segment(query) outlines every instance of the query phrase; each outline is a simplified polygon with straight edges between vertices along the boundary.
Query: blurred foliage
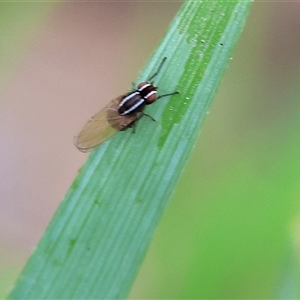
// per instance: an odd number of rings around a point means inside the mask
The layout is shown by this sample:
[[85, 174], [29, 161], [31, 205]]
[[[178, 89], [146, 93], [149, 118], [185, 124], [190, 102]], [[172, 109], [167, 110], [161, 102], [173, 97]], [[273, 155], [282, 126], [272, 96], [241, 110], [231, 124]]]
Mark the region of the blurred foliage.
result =
[[[18, 68], [19, 64], [22, 63], [22, 59], [26, 54], [34, 45], [34, 38], [39, 28], [57, 4], [53, 2], [34, 3], [32, 2], [14, 2], [1, 2], [0, 5], [0, 87], [0, 95], [2, 89], [4, 89], [14, 69]], [[0, 299], [4, 299], [10, 289], [15, 281], [21, 269], [21, 263], [23, 263], [23, 257], [17, 257], [14, 251], [10, 251], [11, 245], [3, 245], [5, 242], [1, 241], [3, 248], [0, 249], [1, 260], [0, 285]], [[9, 264], [12, 260], [16, 263], [13, 265]]]
[[[298, 47], [292, 47], [295, 36], [292, 30], [285, 30], [284, 40], [274, 36], [291, 15], [292, 11], [297, 12], [297, 3], [254, 3], [248, 22], [210, 114], [207, 118], [202, 135], [191, 157], [170, 204], [160, 224], [132, 292], [129, 298], [275, 298], [286, 299], [299, 298], [299, 236], [300, 232], [299, 203], [299, 128], [299, 83], [300, 77], [299, 64], [295, 58], [300, 56], [283, 52], [275, 57], [271, 55], [281, 47], [296, 51]], [[5, 49], [14, 49], [16, 44], [21, 42], [22, 33], [10, 47], [1, 47], [1, 66], [6, 67], [3, 54]], [[1, 3], [1, 33], [8, 25], [3, 25], [5, 8], [8, 4]], [[12, 13], [6, 10], [8, 24], [16, 22]], [[292, 7], [285, 16], [281, 5]], [[22, 4], [16, 3], [16, 12], [22, 9]], [[28, 20], [32, 19], [34, 15], [28, 14]], [[294, 25], [294, 29], [297, 33], [300, 29]], [[14, 64], [15, 60], [10, 60], [8, 64]], [[132, 28], [142, 28], [137, 24]], [[3, 67], [0, 76], [2, 83]], [[144, 38], [144, 30], [140, 34]], [[23, 29], [17, 26], [16, 30]], [[143, 22], [143, 16], [139, 20]]]
[[0, 59], [0, 89], [8, 78], [8, 75], [14, 67], [16, 67], [21, 56], [25, 54], [26, 50], [33, 46], [32, 39], [38, 28], [41, 23], [42, 23], [52, 10], [55, 5], [58, 5], [54, 2], [45, 2], [41, 3], [27, 2], [19, 3], [21, 2], [2, 2], [0, 5]]

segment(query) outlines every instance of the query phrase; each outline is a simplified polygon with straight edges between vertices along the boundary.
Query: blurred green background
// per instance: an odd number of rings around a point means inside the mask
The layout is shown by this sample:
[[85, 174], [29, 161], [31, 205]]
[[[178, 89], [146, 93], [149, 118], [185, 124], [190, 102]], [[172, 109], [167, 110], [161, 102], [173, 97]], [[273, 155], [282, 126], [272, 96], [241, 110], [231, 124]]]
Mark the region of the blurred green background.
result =
[[[201, 135], [157, 231], [129, 298], [224, 298], [297, 299], [299, 294], [300, 214], [300, 111], [299, 106], [300, 84], [300, 4], [296, 2], [255, 2], [230, 65], [204, 124]], [[130, 87], [138, 72], [155, 48], [180, 6], [180, 2], [144, 2], [80, 3], [0, 3], [0, 64], [0, 124], [1, 159], [0, 208], [0, 253], [1, 257], [0, 298], [4, 298], [9, 291], [86, 156], [75, 149], [71, 140], [85, 120], [109, 100]]]

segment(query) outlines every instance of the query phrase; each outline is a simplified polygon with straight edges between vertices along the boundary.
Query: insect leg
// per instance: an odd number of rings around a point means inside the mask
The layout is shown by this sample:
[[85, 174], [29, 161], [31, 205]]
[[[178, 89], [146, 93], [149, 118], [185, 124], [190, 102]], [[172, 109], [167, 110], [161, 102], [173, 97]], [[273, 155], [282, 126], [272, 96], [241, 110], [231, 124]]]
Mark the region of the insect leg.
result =
[[151, 82], [154, 78], [154, 77], [158, 76], [157, 75], [160, 71], [167, 58], [168, 57], [164, 57], [157, 70], [148, 80], [148, 82]]
[[180, 93], [177, 91], [175, 92], [166, 94], [158, 96], [156, 99], [157, 100], [164, 97], [173, 95], [178, 94]]
[[143, 116], [144, 115], [148, 117], [153, 121], [156, 122], [156, 121], [153, 117], [148, 114], [143, 112]]

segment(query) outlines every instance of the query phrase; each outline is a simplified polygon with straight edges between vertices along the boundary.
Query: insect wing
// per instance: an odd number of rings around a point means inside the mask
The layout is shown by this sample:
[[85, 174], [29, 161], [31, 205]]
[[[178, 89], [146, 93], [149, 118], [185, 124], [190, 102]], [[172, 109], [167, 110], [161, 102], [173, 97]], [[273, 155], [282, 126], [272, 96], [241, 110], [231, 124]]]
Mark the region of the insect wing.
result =
[[119, 96], [113, 100], [105, 107], [97, 113], [87, 122], [79, 133], [74, 140], [74, 144], [79, 150], [83, 152], [87, 152], [104, 142], [108, 139], [118, 131], [126, 129], [127, 127], [137, 119], [136, 114], [128, 116], [121, 116], [118, 112], [118, 106], [123, 97], [124, 96]]
[[95, 147], [99, 145], [108, 139], [118, 131], [118, 130], [110, 125], [108, 118], [108, 112], [112, 118], [118, 118], [120, 117], [116, 109], [120, 101], [119, 97], [110, 102], [109, 104], [93, 116], [90, 119], [84, 126], [77, 136], [76, 136], [74, 140], [74, 144], [79, 150], [83, 152], [87, 152]]

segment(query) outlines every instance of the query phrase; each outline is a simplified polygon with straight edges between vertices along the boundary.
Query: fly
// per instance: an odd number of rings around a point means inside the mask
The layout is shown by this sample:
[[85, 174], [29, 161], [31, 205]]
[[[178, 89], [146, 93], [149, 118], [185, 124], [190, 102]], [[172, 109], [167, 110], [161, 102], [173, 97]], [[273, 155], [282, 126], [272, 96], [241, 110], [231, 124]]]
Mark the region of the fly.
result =
[[122, 131], [134, 126], [135, 123], [144, 115], [145, 115], [154, 120], [153, 118], [144, 112], [145, 106], [153, 103], [157, 100], [164, 97], [179, 94], [175, 92], [157, 96], [157, 87], [153, 85], [153, 80], [160, 71], [167, 58], [164, 57], [157, 70], [147, 81], [139, 84], [137, 88], [112, 100], [101, 110], [92, 117], [90, 119], [75, 138], [74, 143], [77, 148], [82, 152], [86, 152], [103, 143], [118, 131]]

